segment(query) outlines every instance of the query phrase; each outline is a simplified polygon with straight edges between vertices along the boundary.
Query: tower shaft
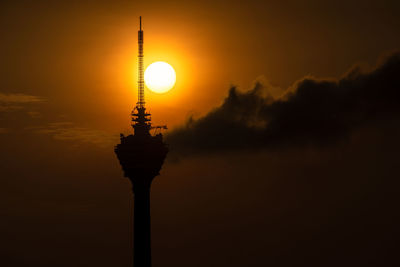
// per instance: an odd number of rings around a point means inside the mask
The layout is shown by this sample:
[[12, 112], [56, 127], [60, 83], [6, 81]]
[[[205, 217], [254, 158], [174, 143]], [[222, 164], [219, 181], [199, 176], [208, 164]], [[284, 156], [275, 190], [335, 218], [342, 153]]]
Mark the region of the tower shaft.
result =
[[133, 185], [134, 199], [134, 263], [134, 267], [151, 267], [151, 231], [150, 208], [150, 185], [146, 185], [142, 183], [136, 183]]

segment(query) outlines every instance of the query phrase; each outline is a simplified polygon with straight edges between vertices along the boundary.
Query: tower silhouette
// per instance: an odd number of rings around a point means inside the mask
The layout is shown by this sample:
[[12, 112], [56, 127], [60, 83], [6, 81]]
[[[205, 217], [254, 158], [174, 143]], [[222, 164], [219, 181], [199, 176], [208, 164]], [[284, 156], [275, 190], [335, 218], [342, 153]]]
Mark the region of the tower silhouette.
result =
[[153, 178], [158, 175], [168, 151], [167, 147], [163, 140], [161, 132], [154, 135], [150, 135], [150, 130], [154, 128], [158, 129], [167, 127], [163, 126], [152, 127], [150, 114], [146, 112], [144, 95], [143, 54], [143, 33], [141, 20], [140, 16], [140, 28], [138, 32], [138, 101], [132, 113], [132, 125], [134, 133], [127, 136], [120, 134], [120, 144], [116, 145], [115, 151], [124, 172], [124, 176], [129, 178], [132, 183], [134, 196], [134, 267], [151, 267], [151, 238], [150, 215], [150, 189]]

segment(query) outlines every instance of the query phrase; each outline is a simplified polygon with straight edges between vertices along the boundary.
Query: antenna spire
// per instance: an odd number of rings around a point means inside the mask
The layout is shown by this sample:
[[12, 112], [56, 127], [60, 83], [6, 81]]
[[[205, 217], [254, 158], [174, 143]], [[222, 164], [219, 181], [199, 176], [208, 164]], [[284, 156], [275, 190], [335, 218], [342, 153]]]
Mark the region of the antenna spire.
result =
[[143, 49], [143, 37], [142, 24], [141, 15], [140, 18], [140, 29], [138, 32], [138, 98], [137, 107], [144, 108], [145, 103], [144, 96], [144, 75], [143, 56], [144, 58]]
[[133, 123], [132, 125], [134, 129], [135, 135], [142, 136], [150, 136], [151, 122], [150, 114], [146, 112], [145, 104], [144, 91], [144, 74], [143, 57], [144, 59], [143, 50], [143, 32], [141, 22], [141, 15], [140, 18], [140, 27], [138, 33], [138, 100], [135, 108], [132, 112], [132, 119]]

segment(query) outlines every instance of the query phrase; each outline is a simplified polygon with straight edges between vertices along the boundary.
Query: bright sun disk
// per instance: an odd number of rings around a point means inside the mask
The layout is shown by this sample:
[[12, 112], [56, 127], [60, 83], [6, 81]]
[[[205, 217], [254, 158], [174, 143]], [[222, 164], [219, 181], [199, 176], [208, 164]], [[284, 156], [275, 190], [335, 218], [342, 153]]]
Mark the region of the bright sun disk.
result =
[[175, 86], [176, 79], [176, 75], [175, 71], [172, 66], [165, 62], [158, 61], [149, 65], [145, 71], [144, 76], [145, 83], [148, 88], [152, 91], [158, 93], [164, 93], [168, 91]]

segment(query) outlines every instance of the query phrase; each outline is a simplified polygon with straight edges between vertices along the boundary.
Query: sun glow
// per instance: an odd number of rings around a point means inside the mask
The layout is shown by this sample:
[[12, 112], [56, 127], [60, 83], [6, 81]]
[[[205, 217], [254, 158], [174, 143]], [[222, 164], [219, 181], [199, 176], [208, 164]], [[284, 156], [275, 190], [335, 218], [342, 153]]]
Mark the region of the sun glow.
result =
[[174, 87], [176, 80], [176, 75], [175, 71], [172, 66], [165, 62], [157, 61], [148, 66], [144, 74], [144, 78], [146, 86], [152, 91], [156, 93], [164, 93], [168, 91]]

